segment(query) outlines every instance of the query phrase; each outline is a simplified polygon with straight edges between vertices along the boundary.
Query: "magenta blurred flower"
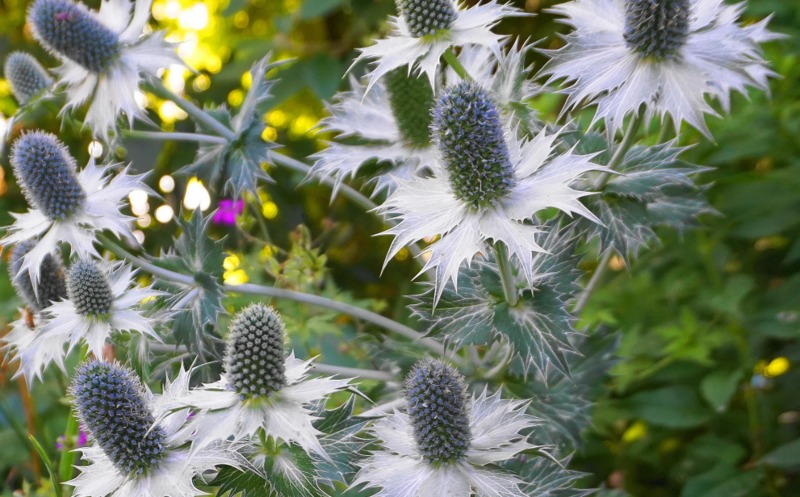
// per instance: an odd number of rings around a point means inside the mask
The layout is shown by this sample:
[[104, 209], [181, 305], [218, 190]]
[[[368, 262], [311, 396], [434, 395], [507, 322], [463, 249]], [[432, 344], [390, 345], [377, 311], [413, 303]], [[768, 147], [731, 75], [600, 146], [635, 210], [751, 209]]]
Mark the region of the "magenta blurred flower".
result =
[[236, 225], [236, 217], [242, 214], [244, 207], [244, 201], [241, 199], [236, 200], [230, 199], [223, 199], [219, 201], [219, 206], [213, 217], [214, 224], [232, 225]]
[[79, 426], [79, 431], [76, 437], [72, 443], [68, 443], [66, 435], [59, 436], [56, 442], [56, 448], [58, 451], [62, 451], [66, 448], [69, 450], [82, 447], [87, 444], [87, 433], [82, 426]]

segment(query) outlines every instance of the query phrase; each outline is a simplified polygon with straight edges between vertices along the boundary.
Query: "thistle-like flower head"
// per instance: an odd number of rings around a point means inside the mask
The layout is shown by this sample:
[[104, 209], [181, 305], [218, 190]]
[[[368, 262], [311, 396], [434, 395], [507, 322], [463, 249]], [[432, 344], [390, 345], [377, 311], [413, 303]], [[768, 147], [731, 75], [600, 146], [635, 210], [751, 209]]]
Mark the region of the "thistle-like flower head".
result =
[[448, 88], [437, 103], [433, 125], [438, 145], [455, 197], [477, 209], [493, 205], [501, 198], [509, 194], [516, 182], [513, 169], [497, 109], [484, 90], [470, 82], [463, 82], [455, 86]]
[[639, 53], [641, 57], [653, 57], [659, 60], [669, 59], [679, 57], [681, 48], [685, 45], [688, 37], [690, 9], [690, 0], [625, 0], [626, 18], [624, 38], [629, 48], [633, 51]]
[[268, 396], [286, 386], [286, 378], [284, 348], [284, 326], [281, 319], [273, 309], [260, 304], [254, 304], [239, 313], [231, 325], [229, 342], [225, 362], [225, 368], [230, 387], [236, 391], [242, 399], [255, 399]]
[[593, 122], [604, 121], [609, 129], [616, 131], [622, 127], [626, 116], [637, 114], [643, 106], [646, 119], [671, 117], [677, 133], [683, 120], [710, 137], [703, 114], [718, 115], [706, 100], [707, 96], [719, 101], [724, 111], [729, 112], [731, 93], [745, 93], [748, 86], [764, 89], [768, 88], [768, 79], [777, 75], [766, 66], [759, 44], [782, 37], [766, 30], [769, 18], [744, 26], [739, 21], [744, 4], [733, 5], [717, 0], [577, 0], [557, 5], [551, 10], [564, 16], [563, 21], [575, 29], [565, 37], [567, 43], [562, 49], [546, 51], [552, 58], [541, 71], [551, 84], [562, 79], [567, 87], [562, 90], [568, 97], [564, 110], [571, 111], [590, 104], [597, 104]]
[[32, 284], [29, 273], [21, 270], [23, 258], [35, 245], [35, 241], [30, 240], [16, 245], [12, 251], [9, 263], [9, 277], [19, 296], [23, 298], [30, 310], [38, 312], [67, 297], [67, 292], [65, 271], [60, 259], [49, 253], [42, 261], [40, 269], [40, 279], [36, 289]]
[[36, 131], [24, 134], [16, 141], [12, 149], [11, 162], [14, 171], [29, 201], [53, 221], [63, 220], [80, 208], [85, 200], [86, 195], [77, 178], [75, 162], [64, 145], [52, 134]]
[[412, 149], [424, 149], [431, 145], [430, 125], [432, 120], [431, 113], [433, 105], [433, 91], [429, 83], [426, 79], [408, 74], [407, 68], [398, 68], [388, 74], [386, 80], [386, 88], [388, 92], [391, 109], [401, 136], [406, 146]]
[[95, 262], [90, 260], [77, 261], [70, 269], [67, 280], [68, 299], [74, 304], [76, 312], [80, 315], [89, 318], [108, 317], [112, 309], [114, 297], [108, 279]]
[[137, 376], [130, 370], [119, 365], [93, 361], [84, 364], [74, 373], [71, 390], [77, 415], [103, 452], [123, 474], [140, 474], [155, 468], [164, 457], [166, 450], [164, 443], [165, 434], [162, 428], [154, 425], [155, 419], [145, 403], [143, 388]]
[[535, 446], [528, 442], [528, 430], [540, 422], [525, 413], [526, 402], [502, 399], [500, 391], [491, 396], [485, 391], [476, 398], [467, 394], [464, 379], [455, 369], [438, 361], [424, 360], [413, 367], [406, 381], [407, 412], [396, 411], [374, 423], [370, 431], [379, 441], [379, 448], [359, 463], [360, 469], [352, 485], [380, 489], [376, 495], [383, 497], [428, 497], [432, 495], [491, 497], [525, 497], [521, 487], [524, 482], [513, 473], [496, 471], [487, 465], [504, 461]]
[[16, 51], [8, 55], [5, 61], [4, 68], [4, 74], [11, 87], [12, 93], [20, 105], [24, 105], [33, 97], [37, 95], [47, 88], [51, 87], [53, 83], [52, 79], [38, 61], [28, 53]]
[[28, 14], [33, 30], [34, 35], [45, 48], [68, 58], [94, 73], [103, 73], [120, 56], [121, 48], [119, 36], [101, 23], [98, 19], [91, 15], [83, 5], [74, 3], [68, 0], [36, 0], [32, 5]]
[[439, 31], [449, 29], [453, 24], [457, 17], [456, 10], [451, 0], [397, 0], [398, 11], [407, 25], [412, 36], [419, 38], [434, 35]]
[[426, 361], [415, 365], [409, 374], [405, 384], [408, 404], [407, 411], [412, 425], [417, 446], [426, 461], [432, 464], [447, 463], [463, 460], [471, 442], [467, 404], [466, 386], [463, 377], [452, 367], [440, 361]]
[[84, 122], [96, 136], [108, 141], [120, 115], [124, 114], [131, 126], [134, 119], [144, 116], [135, 99], [135, 94], [141, 81], [155, 76], [158, 70], [180, 62], [161, 32], [144, 34], [152, 0], [103, 0], [98, 13], [88, 10], [83, 4], [68, 0], [35, 0], [28, 11], [28, 20], [32, 27], [35, 38], [54, 56], [62, 61], [62, 65], [53, 70], [58, 76], [58, 85], [66, 90], [67, 100], [63, 113], [90, 102]]

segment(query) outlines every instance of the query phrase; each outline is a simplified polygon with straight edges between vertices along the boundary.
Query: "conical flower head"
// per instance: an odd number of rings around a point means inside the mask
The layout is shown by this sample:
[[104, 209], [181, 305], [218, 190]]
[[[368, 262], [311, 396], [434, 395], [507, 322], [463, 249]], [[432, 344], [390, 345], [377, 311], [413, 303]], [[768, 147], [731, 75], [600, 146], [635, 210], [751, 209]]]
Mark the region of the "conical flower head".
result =
[[242, 400], [253, 399], [267, 396], [272, 392], [282, 389], [286, 384], [284, 349], [284, 326], [282, 320], [273, 309], [262, 304], [254, 304], [239, 312], [231, 324], [229, 341], [225, 362], [225, 366], [229, 387], [236, 391]]
[[65, 146], [52, 134], [41, 132], [33, 132], [22, 135], [14, 144], [11, 155], [11, 163], [17, 178], [30, 202], [50, 219], [56, 221], [65, 219], [81, 205], [87, 195], [77, 180], [75, 161], [70, 155]]
[[644, 58], [652, 57], [658, 60], [672, 59], [678, 56], [680, 50], [687, 41], [690, 19], [690, 0], [626, 0], [626, 21], [624, 37], [629, 48], [638, 53]]
[[74, 399], [74, 406], [79, 419], [99, 446], [123, 475], [140, 474], [156, 467], [165, 456], [166, 450], [164, 443], [165, 434], [162, 428], [154, 424], [154, 417], [145, 403], [143, 387], [134, 372], [115, 364], [93, 361], [82, 365], [75, 373], [72, 380], [71, 393]]
[[35, 37], [47, 49], [73, 61], [94, 73], [100, 73], [106, 70], [119, 56], [121, 49], [118, 35], [103, 25], [82, 6], [67, 0], [35, 0], [28, 13], [28, 20], [32, 24]]
[[441, 30], [450, 28], [455, 20], [457, 15], [451, 0], [397, 0], [398, 11], [406, 23], [412, 36], [419, 38], [424, 36], [433, 35]]
[[438, 102], [434, 112], [433, 127], [438, 146], [449, 175], [450, 181], [455, 197], [476, 209], [490, 206], [510, 192], [516, 181], [498, 112], [493, 102], [484, 90], [471, 82], [463, 82], [447, 89]]
[[406, 378], [406, 395], [408, 403], [408, 411], [418, 449], [427, 462], [434, 464], [454, 462], [463, 459], [470, 446], [471, 438], [467, 408], [467, 397], [465, 384], [462, 376], [453, 368], [439, 361], [430, 360], [417, 363]]
[[114, 298], [110, 284], [106, 276], [94, 262], [87, 260], [77, 262], [70, 268], [67, 280], [67, 291], [69, 299], [74, 305], [77, 312], [82, 316], [94, 318], [108, 316], [111, 311]]
[[410, 75], [407, 66], [392, 70], [387, 76], [386, 85], [389, 95], [390, 105], [401, 135], [406, 145], [414, 150], [428, 147], [431, 142], [430, 126], [432, 119], [431, 111], [433, 106], [433, 91], [427, 78]]
[[29, 101], [28, 100], [53, 84], [53, 81], [38, 61], [32, 55], [22, 52], [13, 52], [6, 58], [4, 66], [4, 72], [5, 78], [9, 81], [13, 95], [22, 106]]
[[30, 240], [16, 245], [12, 251], [9, 263], [9, 271], [10, 279], [20, 297], [24, 299], [30, 309], [37, 312], [49, 307], [52, 303], [57, 302], [67, 297], [66, 282], [64, 267], [59, 259], [50, 254], [45, 257], [40, 266], [38, 286], [34, 291], [29, 272], [21, 270], [24, 256], [36, 245], [36, 240]]

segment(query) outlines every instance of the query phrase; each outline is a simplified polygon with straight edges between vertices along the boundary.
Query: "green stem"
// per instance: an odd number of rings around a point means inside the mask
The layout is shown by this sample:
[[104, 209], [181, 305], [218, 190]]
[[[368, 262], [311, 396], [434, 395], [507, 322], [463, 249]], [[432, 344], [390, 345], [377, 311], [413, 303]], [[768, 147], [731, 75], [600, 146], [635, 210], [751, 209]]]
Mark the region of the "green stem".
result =
[[443, 56], [445, 60], [448, 64], [462, 79], [470, 81], [474, 81], [474, 80], [458, 59], [451, 46], [445, 52]]
[[590, 297], [597, 287], [609, 265], [610, 260], [612, 256], [612, 250], [606, 250], [593, 275], [580, 297], [573, 310], [573, 314], [578, 315], [584, 309], [588, 302]]
[[151, 83], [146, 85], [147, 89], [159, 97], [172, 101], [179, 107], [192, 117], [196, 121], [229, 141], [235, 140], [236, 136], [234, 132], [226, 126], [201, 109], [193, 103], [169, 89], [161, 80], [155, 79]]
[[[222, 289], [227, 293], [236, 293], [254, 295], [289, 300], [330, 309], [364, 320], [418, 343], [442, 356], [449, 356], [448, 351], [442, 344], [430, 338], [426, 338], [420, 333], [407, 326], [376, 313], [362, 308], [316, 295], [291, 290], [252, 284], [241, 285], [223, 285]], [[187, 287], [193, 287], [197, 285], [195, 279], [191, 276], [179, 273], [156, 265], [132, 254], [108, 238], [102, 235], [97, 238], [106, 248], [118, 257], [125, 259], [147, 272], [163, 279], [174, 282]], [[461, 361], [460, 356], [452, 355], [451, 360], [459, 365]]]
[[373, 380], [385, 382], [397, 382], [397, 378], [393, 375], [387, 372], [378, 370], [370, 370], [318, 363], [313, 363], [312, 365], [314, 370], [321, 373], [341, 375], [343, 377], [355, 377], [363, 379]]
[[[623, 161], [628, 152], [635, 142], [643, 121], [643, 115], [640, 113], [633, 117], [625, 133], [621, 142], [614, 151], [612, 156], [607, 166], [608, 169], [615, 170]], [[600, 190], [604, 187], [611, 177], [611, 173], [603, 173], [598, 182], [596, 189]]]
[[126, 137], [165, 141], [171, 140], [176, 141], [184, 141], [219, 144], [223, 145], [228, 143], [227, 139], [217, 136], [197, 133], [175, 132], [148, 131], [138, 130], [122, 130], [122, 134]]
[[76, 459], [75, 445], [78, 437], [79, 427], [78, 419], [71, 411], [68, 415], [67, 423], [64, 435], [64, 443], [59, 462], [59, 480], [63, 482], [71, 480], [73, 472], [73, 465]]
[[519, 296], [514, 275], [512, 266], [510, 262], [506, 246], [501, 243], [496, 243], [492, 245], [500, 274], [505, 298], [506, 302], [512, 307], [516, 306], [519, 301]]

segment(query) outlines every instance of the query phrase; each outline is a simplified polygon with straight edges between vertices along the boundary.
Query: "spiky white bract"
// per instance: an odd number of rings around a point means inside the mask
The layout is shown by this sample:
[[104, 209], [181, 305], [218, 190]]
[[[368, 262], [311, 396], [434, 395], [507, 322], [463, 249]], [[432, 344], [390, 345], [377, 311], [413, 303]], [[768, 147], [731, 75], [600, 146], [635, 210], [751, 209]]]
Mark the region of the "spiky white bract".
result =
[[330, 459], [317, 437], [322, 433], [312, 425], [316, 419], [311, 408], [311, 404], [325, 399], [330, 395], [348, 387], [350, 380], [326, 377], [306, 378], [313, 360], [304, 361], [296, 358], [292, 352], [285, 360], [285, 371], [286, 385], [264, 397], [244, 399], [231, 387], [229, 379], [223, 374], [218, 381], [192, 390], [177, 400], [176, 405], [189, 407], [198, 410], [189, 429], [195, 432], [194, 444], [198, 449], [219, 441], [241, 441], [255, 436], [261, 430], [274, 439], [286, 443], [296, 443], [307, 452], [316, 454], [325, 459]]
[[478, 45], [488, 47], [496, 57], [500, 58], [500, 47], [504, 36], [493, 33], [491, 29], [505, 17], [527, 15], [514, 7], [500, 3], [494, 0], [468, 8], [464, 4], [459, 5], [455, 0], [446, 0], [452, 3], [456, 15], [449, 28], [445, 28], [434, 34], [418, 37], [413, 36], [404, 16], [390, 17], [389, 23], [392, 27], [391, 33], [388, 37], [377, 40], [372, 46], [361, 48], [355, 63], [362, 60], [374, 60], [374, 68], [367, 76], [369, 80], [366, 91], [371, 91], [376, 82], [389, 72], [407, 64], [414, 73], [420, 72], [425, 74], [433, 87], [442, 55], [451, 47]]
[[[112, 334], [123, 331], [141, 333], [157, 341], [162, 341], [153, 328], [156, 320], [146, 316], [140, 306], [143, 301], [162, 295], [159, 291], [153, 290], [152, 286], [142, 287], [134, 284], [135, 271], [128, 265], [117, 263], [98, 263], [97, 267], [107, 280], [111, 298], [108, 311], [101, 315], [86, 315], [81, 306], [76, 304], [74, 293], [70, 293], [69, 299], [59, 301], [47, 308], [48, 321], [37, 327], [35, 337], [23, 347], [18, 348], [17, 354], [20, 361], [20, 366], [16, 376], [22, 375], [31, 386], [35, 378], [41, 380], [43, 372], [48, 365], [53, 362], [63, 371], [65, 370], [64, 359], [78, 344], [85, 344], [89, 353], [100, 360], [104, 357], [103, 349], [107, 341]], [[71, 286], [73, 282], [67, 282]]]
[[626, 0], [577, 0], [554, 6], [551, 10], [566, 17], [561, 21], [575, 29], [565, 37], [567, 45], [559, 50], [547, 51], [551, 58], [540, 73], [549, 76], [549, 85], [563, 79], [569, 86], [561, 91], [568, 95], [565, 109], [574, 110], [585, 104], [596, 104], [595, 123], [603, 120], [611, 130], [621, 129], [625, 116], [637, 113], [644, 105], [646, 118], [671, 116], [677, 133], [683, 120], [710, 137], [703, 114], [718, 115], [706, 100], [706, 95], [719, 101], [725, 112], [729, 112], [731, 92], [745, 93], [748, 86], [767, 90], [769, 77], [775, 76], [764, 60], [758, 44], [783, 37], [766, 29], [769, 18], [744, 27], [738, 21], [745, 4], [729, 5], [720, 0], [687, 0], [689, 15], [684, 41], [672, 57], [643, 56], [626, 43]]
[[73, 497], [194, 497], [208, 494], [195, 486], [195, 480], [213, 476], [216, 466], [242, 467], [243, 460], [230, 445], [216, 444], [199, 448], [190, 446], [193, 433], [185, 428], [189, 417], [187, 411], [174, 411], [173, 407], [177, 399], [186, 395], [189, 390], [189, 373], [182, 369], [174, 381], [166, 380], [162, 395], [154, 395], [145, 385], [144, 390], [145, 400], [155, 419], [155, 425], [163, 431], [165, 454], [156, 466], [140, 474], [123, 475], [100, 447], [94, 444], [76, 450], [81, 452], [83, 461], [90, 463], [78, 467], [80, 474], [66, 484], [74, 487]]
[[101, 257], [94, 245], [98, 234], [107, 231], [118, 237], [133, 240], [132, 225], [134, 218], [124, 215], [120, 211], [126, 204], [127, 197], [134, 189], [148, 190], [142, 179], [147, 175], [130, 175], [127, 167], [114, 176], [113, 171], [118, 168], [117, 164], [96, 166], [94, 158], [90, 158], [85, 168], [77, 174], [77, 180], [86, 195], [80, 205], [67, 217], [57, 220], [50, 219], [41, 209], [34, 208], [25, 213], [10, 213], [15, 220], [14, 224], [2, 228], [7, 234], [0, 242], [4, 245], [18, 243], [34, 239], [38, 240], [32, 248], [24, 255], [19, 271], [28, 271], [35, 287], [38, 283], [41, 264], [45, 257], [58, 249], [61, 243], [69, 245], [71, 254], [81, 259]]
[[503, 399], [500, 391], [490, 396], [485, 389], [481, 395], [472, 398], [468, 406], [471, 443], [463, 458], [449, 463], [430, 464], [416, 445], [412, 423], [408, 414], [397, 411], [375, 422], [370, 430], [375, 437], [381, 441], [381, 448], [359, 463], [360, 469], [351, 485], [382, 489], [376, 495], [382, 497], [427, 497], [433, 495], [491, 497], [522, 497], [526, 495], [519, 489], [523, 481], [508, 472], [502, 472], [485, 466], [507, 460], [524, 451], [537, 448], [521, 433], [540, 423], [537, 419], [525, 413], [527, 402]]
[[99, 65], [92, 70], [77, 62], [67, 53], [63, 53], [47, 42], [46, 34], [37, 29], [36, 23], [32, 23], [34, 36], [63, 64], [53, 70], [57, 76], [57, 85], [63, 86], [67, 95], [67, 102], [62, 112], [68, 112], [89, 102], [84, 124], [90, 128], [94, 135], [108, 142], [111, 131], [116, 129], [117, 120], [123, 113], [127, 118], [130, 127], [135, 119], [147, 119], [136, 100], [136, 94], [142, 81], [157, 77], [157, 71], [174, 64], [182, 64], [172, 45], [165, 41], [165, 32], [161, 31], [144, 34], [149, 17], [152, 0], [103, 0], [98, 11], [91, 11], [82, 4], [74, 4], [80, 11], [88, 14], [117, 37], [118, 48], [114, 57], [109, 57], [110, 62]]
[[389, 92], [384, 82], [380, 80], [367, 94], [366, 86], [350, 77], [351, 90], [339, 94], [335, 103], [326, 105], [330, 115], [320, 121], [320, 131], [338, 133], [337, 139], [354, 138], [368, 143], [352, 144], [333, 142], [326, 148], [312, 157], [316, 161], [309, 175], [334, 180], [333, 195], [335, 197], [344, 180], [355, 178], [364, 164], [371, 160], [392, 162], [393, 167], [385, 173], [379, 173], [369, 180], [375, 184], [372, 197], [384, 191], [393, 192], [396, 188], [396, 179], [410, 179], [418, 172], [431, 167], [435, 154], [433, 146], [411, 147], [404, 142], [397, 120], [392, 110]]
[[556, 208], [570, 215], [579, 214], [595, 222], [599, 222], [595, 215], [580, 202], [580, 198], [591, 193], [573, 189], [571, 185], [585, 172], [605, 169], [592, 162], [592, 155], [576, 155], [572, 150], [561, 152], [556, 151], [558, 134], [542, 131], [529, 141], [521, 141], [508, 127], [504, 135], [515, 180], [507, 192], [492, 205], [476, 208], [456, 197], [448, 171], [440, 163], [430, 177], [398, 181], [398, 189], [377, 209], [397, 224], [382, 233], [395, 236], [383, 265], [388, 263], [402, 248], [421, 240], [438, 236], [442, 237], [423, 250], [430, 255], [420, 273], [435, 269], [435, 288], [434, 303], [438, 301], [445, 286], [450, 280], [456, 286], [459, 269], [465, 261], [468, 265], [476, 255], [490, 250], [489, 242], [505, 244], [529, 283], [533, 284], [533, 253], [545, 251], [535, 239], [542, 230], [536, 224], [536, 213], [546, 208]]

